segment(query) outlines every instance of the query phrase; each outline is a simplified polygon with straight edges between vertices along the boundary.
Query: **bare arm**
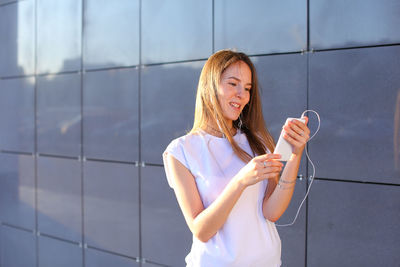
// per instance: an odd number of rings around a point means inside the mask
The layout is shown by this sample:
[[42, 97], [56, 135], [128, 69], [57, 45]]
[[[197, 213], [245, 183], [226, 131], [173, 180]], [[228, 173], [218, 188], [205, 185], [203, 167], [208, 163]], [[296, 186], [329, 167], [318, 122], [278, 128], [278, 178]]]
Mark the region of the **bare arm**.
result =
[[[265, 218], [273, 222], [277, 221], [284, 213], [289, 205], [292, 197], [302, 154], [306, 143], [309, 138], [309, 134], [310, 132], [307, 126], [301, 122], [295, 121], [284, 127], [286, 134], [284, 137], [288, 142], [292, 144], [294, 148], [292, 156], [286, 164], [280, 178], [282, 182], [281, 186], [277, 186], [278, 182], [277, 181], [270, 183], [269, 181], [263, 203], [263, 213]], [[306, 123], [308, 122], [308, 118], [306, 116]]]
[[[273, 154], [268, 154], [257, 157], [252, 160], [235, 175], [214, 202], [209, 207], [204, 208], [193, 176], [186, 167], [171, 155], [167, 155], [167, 163], [169, 167], [170, 174], [173, 180], [175, 194], [188, 226], [195, 237], [204, 242], [208, 241], [225, 223], [232, 209], [247, 186], [257, 183], [265, 179], [276, 177], [282, 169], [282, 163], [271, 160], [279, 157]], [[264, 161], [268, 161], [267, 166], [264, 166]]]

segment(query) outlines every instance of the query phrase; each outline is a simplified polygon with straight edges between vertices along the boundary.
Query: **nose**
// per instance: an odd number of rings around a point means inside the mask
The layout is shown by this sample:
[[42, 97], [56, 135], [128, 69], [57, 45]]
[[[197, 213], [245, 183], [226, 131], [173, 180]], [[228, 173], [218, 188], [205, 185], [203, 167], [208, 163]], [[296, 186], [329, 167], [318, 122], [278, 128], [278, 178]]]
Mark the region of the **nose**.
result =
[[245, 91], [245, 90], [244, 86], [240, 84], [240, 85], [237, 86], [237, 94], [236, 94], [238, 98], [242, 98]]

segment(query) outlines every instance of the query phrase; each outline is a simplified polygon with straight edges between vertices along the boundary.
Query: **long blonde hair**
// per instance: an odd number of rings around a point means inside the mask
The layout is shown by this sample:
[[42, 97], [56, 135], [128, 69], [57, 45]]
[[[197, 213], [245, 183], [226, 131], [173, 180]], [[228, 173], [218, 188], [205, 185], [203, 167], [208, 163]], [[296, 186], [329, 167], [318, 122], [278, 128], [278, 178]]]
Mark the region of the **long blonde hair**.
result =
[[[241, 116], [242, 124], [241, 129], [246, 135], [250, 146], [254, 154], [260, 155], [265, 154], [268, 150], [272, 153], [274, 149], [275, 145], [273, 138], [267, 129], [263, 117], [257, 75], [254, 65], [246, 54], [229, 50], [221, 50], [209, 57], [202, 70], [199, 80], [196, 99], [194, 123], [190, 133], [193, 133], [201, 129], [205, 129], [210, 121], [218, 125], [227, 139], [230, 143], [234, 151], [240, 159], [246, 162], [250, 161], [252, 157], [238, 145], [234, 139], [224, 118], [223, 113], [218, 100], [217, 91], [222, 74], [231, 64], [242, 61], [248, 65], [251, 71], [252, 77], [252, 87], [250, 91], [250, 99], [248, 103], [242, 111]], [[237, 129], [239, 128], [239, 119], [233, 122], [233, 126]]]

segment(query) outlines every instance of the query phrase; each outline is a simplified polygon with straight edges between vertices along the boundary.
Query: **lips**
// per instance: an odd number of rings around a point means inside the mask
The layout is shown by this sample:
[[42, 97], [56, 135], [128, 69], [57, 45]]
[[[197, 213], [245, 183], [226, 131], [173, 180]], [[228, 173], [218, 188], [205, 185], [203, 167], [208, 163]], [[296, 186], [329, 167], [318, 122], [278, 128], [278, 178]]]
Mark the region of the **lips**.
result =
[[229, 105], [233, 108], [237, 110], [240, 110], [241, 105], [235, 102], [229, 102]]

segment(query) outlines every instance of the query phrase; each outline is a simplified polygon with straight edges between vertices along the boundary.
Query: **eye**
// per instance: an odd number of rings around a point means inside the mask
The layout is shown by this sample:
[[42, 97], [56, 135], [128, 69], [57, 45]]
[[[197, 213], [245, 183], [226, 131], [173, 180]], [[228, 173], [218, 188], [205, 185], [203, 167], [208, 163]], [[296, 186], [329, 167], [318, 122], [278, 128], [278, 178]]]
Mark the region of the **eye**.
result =
[[251, 89], [251, 87], [249, 87], [244, 89], [247, 91], [250, 91]]
[[232, 82], [227, 83], [232, 86], [236, 86], [236, 83]]

